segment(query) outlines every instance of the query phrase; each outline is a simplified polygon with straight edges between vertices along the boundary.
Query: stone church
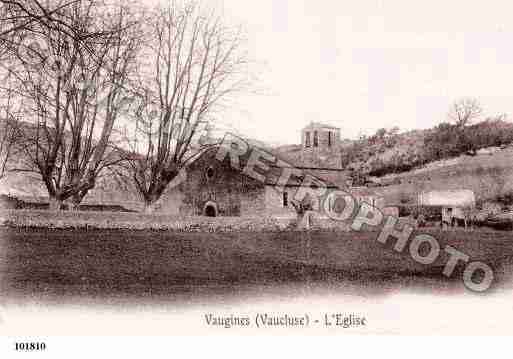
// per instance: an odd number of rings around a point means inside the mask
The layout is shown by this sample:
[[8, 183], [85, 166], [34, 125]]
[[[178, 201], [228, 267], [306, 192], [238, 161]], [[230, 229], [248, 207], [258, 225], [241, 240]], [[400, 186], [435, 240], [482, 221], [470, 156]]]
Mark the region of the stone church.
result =
[[[297, 215], [291, 202], [297, 192], [303, 184], [303, 178], [291, 177], [285, 186], [278, 191], [275, 186], [283, 168], [276, 165], [270, 166], [265, 182], [258, 181], [248, 176], [241, 171], [232, 167], [228, 157], [222, 161], [216, 159], [217, 150], [213, 148], [201, 154], [186, 170], [186, 177], [178, 184], [171, 186], [159, 202], [157, 207], [159, 211], [170, 214], [193, 216], [201, 215], [206, 216], [267, 216], [288, 217]], [[317, 123], [311, 123], [301, 130], [301, 142], [300, 149], [290, 158], [286, 156], [282, 159], [288, 164], [308, 175], [314, 177], [327, 184], [329, 188], [338, 188], [345, 187], [347, 180], [347, 173], [341, 168], [340, 143], [340, 129], [329, 125]], [[322, 201], [314, 200], [312, 204], [313, 209], [318, 209]]]

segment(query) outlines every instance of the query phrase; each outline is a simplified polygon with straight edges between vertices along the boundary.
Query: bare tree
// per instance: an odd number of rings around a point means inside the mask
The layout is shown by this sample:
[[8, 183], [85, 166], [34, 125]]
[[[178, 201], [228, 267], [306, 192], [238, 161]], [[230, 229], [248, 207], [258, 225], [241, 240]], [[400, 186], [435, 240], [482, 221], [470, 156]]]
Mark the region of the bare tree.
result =
[[[13, 90], [9, 85], [5, 87], [5, 91], [0, 91], [0, 179], [2, 179], [6, 174], [8, 170], [8, 165], [15, 156], [19, 149], [20, 141], [20, 131], [18, 126], [21, 113], [19, 104], [14, 101]], [[2, 79], [9, 84], [9, 77]]]
[[[9, 71], [17, 78], [19, 100], [25, 103], [25, 119], [31, 124], [24, 127], [26, 166], [16, 169], [20, 171], [32, 171], [39, 174], [49, 194], [51, 209], [59, 209], [63, 201], [70, 199], [75, 208], [95, 185], [96, 180], [106, 167], [116, 164], [120, 159], [111, 143], [111, 138], [115, 124], [123, 110], [124, 100], [131, 75], [137, 66], [136, 58], [140, 43], [139, 34], [139, 21], [125, 4], [111, 6], [95, 0], [79, 0], [54, 15], [67, 21], [65, 26], [56, 21], [57, 30], [52, 27], [34, 34], [30, 33], [38, 45], [25, 51], [18, 51], [14, 67]], [[78, 37], [71, 37], [64, 31], [59, 30], [69, 26]]]
[[37, 31], [42, 27], [56, 31], [62, 32], [71, 37], [75, 37], [74, 29], [69, 20], [58, 15], [61, 11], [81, 0], [0, 0], [1, 11], [0, 12], [0, 21], [3, 25], [0, 28], [0, 37], [4, 37], [16, 34], [22, 31]]
[[149, 72], [142, 74], [144, 82], [140, 91], [134, 113], [134, 135], [130, 143], [133, 155], [129, 157], [129, 169], [136, 187], [145, 203], [145, 211], [153, 212], [155, 202], [160, 198], [167, 186], [171, 182], [202, 147], [195, 141], [212, 120], [213, 114], [225, 104], [231, 94], [243, 88], [246, 83], [244, 73], [247, 63], [246, 54], [241, 50], [242, 38], [238, 29], [224, 25], [220, 17], [204, 11], [195, 3], [188, 3], [183, 7], [171, 2], [168, 7], [157, 9], [150, 26], [147, 53]]
[[[83, 4], [83, 0], [0, 0], [0, 60], [10, 53], [16, 53], [20, 51], [26, 51], [34, 54], [38, 53], [38, 49], [33, 48], [34, 43], [33, 38], [45, 33], [58, 33], [62, 36], [79, 43], [88, 51], [94, 51], [88, 47], [86, 41], [95, 38], [108, 35], [112, 31], [118, 31], [114, 28], [96, 28], [86, 29], [77, 27], [73, 20], [69, 15], [70, 9], [75, 5]], [[108, 0], [95, 1], [99, 5], [107, 6]]]
[[[60, 32], [64, 35], [76, 40], [81, 41], [85, 33], [77, 33], [75, 29], [67, 17], [63, 16], [63, 12], [72, 5], [79, 2], [81, 0], [0, 0], [0, 61], [4, 58], [9, 51], [17, 51], [24, 46], [23, 40], [27, 38], [27, 34], [38, 34], [45, 31]], [[87, 33], [87, 36], [94, 36], [94, 33]]]
[[467, 97], [458, 100], [452, 104], [448, 115], [449, 119], [458, 127], [462, 128], [470, 124], [474, 120], [478, 118], [483, 114], [483, 110], [477, 99], [473, 98]]

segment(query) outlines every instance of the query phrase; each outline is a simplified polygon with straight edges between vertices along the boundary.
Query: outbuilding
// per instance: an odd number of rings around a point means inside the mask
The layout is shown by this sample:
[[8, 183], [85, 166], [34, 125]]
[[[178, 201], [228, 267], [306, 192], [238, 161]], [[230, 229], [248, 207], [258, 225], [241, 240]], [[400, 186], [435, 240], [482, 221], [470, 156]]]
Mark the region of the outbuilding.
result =
[[434, 190], [420, 193], [418, 199], [418, 203], [420, 207], [441, 207], [442, 223], [444, 225], [453, 225], [459, 220], [463, 221], [466, 226], [467, 217], [467, 213], [475, 208], [476, 201], [474, 193], [472, 190], [464, 189], [459, 190]]

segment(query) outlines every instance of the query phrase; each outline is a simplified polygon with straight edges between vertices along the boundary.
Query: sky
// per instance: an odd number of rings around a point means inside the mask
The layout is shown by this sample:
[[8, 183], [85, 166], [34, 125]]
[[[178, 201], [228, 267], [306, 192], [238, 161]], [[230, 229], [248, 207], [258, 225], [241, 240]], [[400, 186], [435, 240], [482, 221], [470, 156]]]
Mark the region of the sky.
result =
[[355, 138], [361, 133], [369, 134], [382, 127], [398, 126], [404, 130], [431, 127], [446, 119], [450, 103], [464, 96], [476, 97], [483, 106], [485, 115], [513, 112], [513, 104], [510, 86], [513, 81], [513, 23], [511, 19], [513, 4], [507, 1], [395, 1], [371, 0], [349, 1], [281, 0], [203, 0], [210, 3], [218, 2], [227, 20], [244, 27], [247, 38], [246, 44], [254, 72], [257, 76], [255, 91], [239, 95], [236, 102], [222, 113], [220, 121], [222, 128], [232, 128], [248, 136], [271, 143], [290, 144], [299, 143], [299, 130], [311, 121], [325, 122], [342, 128], [342, 137]]

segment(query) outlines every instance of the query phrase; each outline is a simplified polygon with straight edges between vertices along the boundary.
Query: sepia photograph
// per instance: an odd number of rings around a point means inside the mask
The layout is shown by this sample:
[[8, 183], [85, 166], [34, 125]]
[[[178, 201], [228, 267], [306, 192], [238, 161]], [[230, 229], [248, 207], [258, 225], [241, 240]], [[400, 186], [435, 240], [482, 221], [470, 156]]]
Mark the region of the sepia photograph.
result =
[[50, 352], [61, 344], [44, 338], [52, 336], [214, 336], [299, 335], [305, 336], [510, 335], [513, 331], [513, 94], [512, 3], [505, 1], [475, 1], [151, 0], [0, 0], [0, 334], [7, 337], [7, 352]]

